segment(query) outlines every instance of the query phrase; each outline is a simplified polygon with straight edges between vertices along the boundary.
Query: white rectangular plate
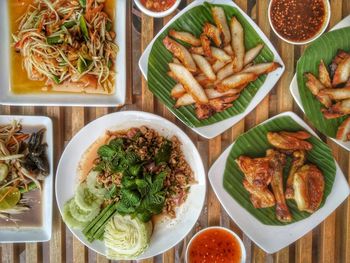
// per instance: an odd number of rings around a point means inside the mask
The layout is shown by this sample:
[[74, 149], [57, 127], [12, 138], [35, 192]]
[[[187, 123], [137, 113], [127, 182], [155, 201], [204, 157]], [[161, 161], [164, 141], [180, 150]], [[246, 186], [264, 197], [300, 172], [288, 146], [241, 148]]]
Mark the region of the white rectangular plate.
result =
[[10, 63], [11, 35], [9, 21], [8, 2], [13, 0], [2, 0], [0, 3], [0, 22], [2, 26], [0, 28], [0, 37], [2, 44], [0, 48], [0, 104], [7, 105], [21, 105], [54, 106], [96, 106], [94, 107], [120, 106], [125, 103], [126, 85], [126, 46], [125, 42], [126, 36], [126, 0], [120, 0], [116, 1], [116, 18], [114, 22], [114, 27], [116, 31], [116, 43], [119, 47], [119, 50], [116, 61], [116, 66], [115, 93], [111, 95], [81, 94], [69, 93], [49, 93], [25, 94], [13, 94], [10, 87], [11, 69]]
[[44, 181], [41, 195], [42, 211], [42, 226], [30, 228], [12, 229], [7, 229], [7, 230], [0, 228], [0, 243], [35, 242], [43, 242], [51, 239], [52, 225], [52, 214], [53, 182], [53, 128], [51, 119], [47, 117], [35, 116], [12, 116], [0, 115], [0, 125], [11, 123], [14, 119], [20, 121], [23, 127], [23, 131], [32, 132], [37, 131], [41, 128], [45, 128], [46, 130], [43, 141], [47, 143], [47, 155], [50, 166], [50, 172]]
[[[295, 74], [290, 85], [290, 90], [293, 97], [295, 101], [299, 107], [304, 113], [305, 111], [302, 104], [302, 103], [298, 87], [297, 79], [297, 75]], [[349, 15], [341, 21], [335, 26], [330, 31], [350, 26], [350, 15]], [[329, 138], [339, 145], [345, 149], [349, 151], [350, 151], [350, 141], [346, 142], [339, 140], [338, 140], [334, 138]]]
[[[239, 226], [246, 235], [267, 253], [274, 253], [294, 242], [317, 226], [320, 223], [340, 205], [349, 195], [349, 186], [338, 164], [336, 162], [336, 174], [332, 190], [327, 198], [323, 207], [307, 218], [291, 224], [283, 226], [273, 226], [263, 224], [252, 215], [243, 207], [224, 189], [223, 182], [224, 173], [228, 156], [234, 143], [226, 149], [210, 169], [209, 174], [209, 180], [213, 188], [215, 193], [223, 207], [235, 223]], [[262, 123], [263, 124], [281, 116], [288, 116], [290, 117], [314, 136], [319, 138], [313, 130], [300, 118], [292, 112], [285, 112], [274, 117]]]
[[249, 16], [244, 12], [231, 0], [197, 0], [193, 2], [180, 12], [164, 26], [147, 47], [139, 60], [139, 66], [142, 73], [147, 80], [148, 66], [148, 59], [154, 43], [161, 33], [182, 15], [189, 10], [206, 2], [213, 4], [223, 4], [231, 6], [239, 10], [247, 21], [249, 22], [258, 34], [265, 44], [272, 52], [274, 56], [274, 60], [283, 66], [268, 75], [263, 85], [259, 89], [254, 97], [244, 112], [219, 122], [209, 125], [201, 127], [190, 128], [200, 135], [208, 139], [212, 138], [219, 135], [242, 119], [254, 109], [264, 98], [274, 86], [284, 72], [285, 68], [283, 61], [270, 41]]

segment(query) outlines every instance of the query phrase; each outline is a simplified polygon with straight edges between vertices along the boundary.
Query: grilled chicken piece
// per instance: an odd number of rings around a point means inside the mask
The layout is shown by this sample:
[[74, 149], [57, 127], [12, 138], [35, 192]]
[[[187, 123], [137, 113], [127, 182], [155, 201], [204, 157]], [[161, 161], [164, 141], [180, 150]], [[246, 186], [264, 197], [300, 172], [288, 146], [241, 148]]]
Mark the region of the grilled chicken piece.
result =
[[267, 150], [267, 155], [270, 159], [270, 164], [272, 172], [272, 176], [271, 185], [276, 201], [276, 216], [279, 221], [284, 222], [289, 222], [292, 220], [292, 216], [286, 203], [283, 187], [283, 168], [285, 164], [286, 160], [286, 156], [282, 153], [271, 149]]
[[316, 211], [319, 207], [322, 201], [324, 192], [324, 178], [322, 173], [315, 165], [309, 164], [311, 165], [304, 165], [295, 173], [293, 182], [294, 194], [294, 198], [300, 211], [306, 211], [312, 213]]
[[228, 108], [229, 108], [233, 106], [232, 102], [239, 98], [239, 94], [235, 94], [235, 95], [224, 97], [217, 98], [209, 100], [210, 107], [211, 106], [214, 110], [216, 112], [221, 112]]
[[265, 157], [261, 158], [252, 158], [245, 156], [240, 156], [236, 161], [236, 162], [241, 170], [244, 174], [246, 179], [251, 186], [258, 189], [265, 189], [270, 183], [272, 179], [272, 172], [270, 166], [270, 158]]
[[211, 57], [212, 56], [210, 44], [211, 44], [209, 39], [206, 35], [202, 33], [200, 36], [200, 39], [204, 55], [208, 57]]
[[338, 50], [337, 54], [333, 59], [331, 65], [329, 66], [330, 70], [330, 77], [333, 78], [335, 74], [337, 68], [340, 63], [345, 59], [349, 57], [350, 57], [350, 54], [349, 54], [343, 50]]
[[349, 141], [350, 139], [350, 117], [347, 118], [347, 119], [343, 121], [343, 123], [339, 126], [336, 137], [339, 140], [345, 141]]
[[215, 110], [208, 104], [202, 104], [196, 103], [195, 106], [195, 112], [198, 119], [201, 120], [209, 118], [211, 116], [215, 113]]
[[326, 67], [323, 60], [322, 59], [319, 65], [319, 79], [321, 83], [322, 83], [324, 87], [329, 89], [333, 87], [332, 86], [330, 76]]
[[215, 26], [209, 23], [205, 23], [203, 27], [203, 33], [211, 39], [212, 39], [216, 46], [219, 47], [222, 45], [222, 41], [220, 35], [220, 30]]
[[279, 149], [287, 151], [305, 150], [307, 151], [312, 149], [312, 144], [306, 141], [303, 141], [311, 136], [308, 133], [301, 131], [297, 132], [268, 132], [267, 134], [267, 138], [270, 144]]
[[255, 208], [264, 208], [271, 207], [275, 205], [275, 197], [267, 187], [262, 189], [257, 188], [251, 185], [247, 180], [243, 180], [243, 185], [246, 190], [250, 193], [250, 199], [252, 203]]
[[329, 107], [332, 105], [331, 99], [325, 94], [320, 94], [320, 91], [326, 88], [312, 73], [306, 73], [305, 76], [307, 80], [306, 83], [306, 85], [314, 96], [326, 107], [328, 108]]
[[303, 166], [306, 160], [306, 155], [305, 151], [297, 151], [293, 152], [293, 160], [290, 168], [289, 173], [286, 184], [285, 198], [288, 199], [293, 199], [294, 197], [294, 188], [293, 190], [294, 175], [299, 168]]
[[320, 91], [320, 95], [326, 95], [333, 100], [339, 100], [350, 99], [350, 86], [342, 88], [338, 88], [324, 89]]
[[328, 119], [332, 119], [340, 117], [345, 115], [350, 114], [350, 99], [346, 99], [338, 102], [327, 109], [323, 109], [322, 112], [325, 118]]

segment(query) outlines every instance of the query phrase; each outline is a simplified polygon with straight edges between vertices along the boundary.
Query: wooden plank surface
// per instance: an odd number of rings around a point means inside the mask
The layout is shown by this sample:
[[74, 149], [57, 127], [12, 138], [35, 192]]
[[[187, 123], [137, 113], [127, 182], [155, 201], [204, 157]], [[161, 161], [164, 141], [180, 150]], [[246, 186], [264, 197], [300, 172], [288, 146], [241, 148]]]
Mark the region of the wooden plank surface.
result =
[[[127, 51], [127, 94], [126, 105], [120, 110], [141, 110], [155, 113], [164, 117], [183, 128], [197, 146], [207, 170], [222, 152], [229, 145], [243, 132], [272, 116], [284, 111], [293, 110], [303, 117], [302, 113], [295, 104], [289, 91], [289, 84], [295, 72], [295, 64], [305, 48], [290, 45], [282, 41], [272, 32], [267, 19], [268, 0], [237, 0], [236, 2], [260, 27], [277, 48], [286, 66], [286, 70], [282, 78], [267, 97], [243, 120], [219, 136], [211, 140], [204, 139], [194, 133], [174, 117], [152, 94], [148, 89], [146, 80], [142, 77], [137, 65], [138, 57], [157, 33], [169, 20], [172, 16], [161, 19], [154, 19], [142, 14], [138, 10], [133, 8], [131, 0], [128, 3], [127, 30], [128, 34], [126, 39]], [[211, 225], [222, 225], [230, 228], [239, 234], [243, 239], [247, 252], [247, 262], [265, 263], [269, 262], [294, 263], [338, 262], [350, 263], [350, 200], [345, 202], [320, 225], [293, 244], [273, 255], [267, 254], [257, 246], [239, 229], [222, 208], [210, 186], [209, 187], [204, 209], [194, 228], [184, 240], [164, 254], [141, 262], [164, 262], [169, 263], [184, 262], [184, 255], [187, 243], [193, 234], [202, 228]], [[52, 238], [50, 242], [26, 244], [1, 244], [0, 249], [0, 262], [91, 262], [104, 263], [111, 262], [103, 256], [95, 253], [82, 245], [66, 228], [54, 203]], [[46, 115], [53, 119], [55, 129], [55, 168], [66, 143], [86, 124], [101, 116], [121, 109], [113, 108], [99, 108], [25, 107], [0, 106], [0, 114]], [[332, 15], [330, 23], [330, 28], [350, 13], [350, 0], [331, 0]], [[332, 142], [327, 140], [342, 170], [350, 183], [349, 172], [350, 168], [349, 153]], [[183, 0], [180, 9], [186, 6], [191, 0]], [[125, 263], [129, 261], [119, 261]]]

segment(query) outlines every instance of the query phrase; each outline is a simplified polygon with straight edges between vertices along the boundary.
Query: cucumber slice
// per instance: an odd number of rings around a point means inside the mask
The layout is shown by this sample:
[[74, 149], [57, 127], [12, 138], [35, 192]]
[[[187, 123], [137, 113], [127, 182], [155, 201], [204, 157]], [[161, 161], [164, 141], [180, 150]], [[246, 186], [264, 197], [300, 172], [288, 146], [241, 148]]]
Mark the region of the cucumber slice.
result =
[[105, 188], [102, 188], [102, 184], [101, 186], [97, 181], [97, 178], [96, 178], [99, 174], [99, 172], [97, 171], [91, 171], [88, 176], [86, 180], [86, 181], [89, 191], [99, 197], [103, 198], [107, 191]]
[[80, 208], [80, 209], [89, 211], [90, 210], [94, 210], [99, 208], [103, 201], [103, 198], [96, 195], [91, 192], [87, 186], [88, 185], [84, 182], [79, 185], [76, 191], [75, 197], [75, 201], [76, 203]]
[[72, 215], [70, 211], [70, 206], [71, 202], [74, 202], [74, 198], [73, 198], [66, 202], [63, 208], [63, 215], [62, 215], [64, 222], [71, 228], [83, 229], [86, 224], [86, 223], [76, 220]]
[[100, 207], [96, 208], [97, 209], [87, 210], [81, 209], [76, 203], [74, 199], [69, 203], [70, 212], [73, 218], [81, 222], [89, 222], [93, 219], [98, 215], [100, 211]]

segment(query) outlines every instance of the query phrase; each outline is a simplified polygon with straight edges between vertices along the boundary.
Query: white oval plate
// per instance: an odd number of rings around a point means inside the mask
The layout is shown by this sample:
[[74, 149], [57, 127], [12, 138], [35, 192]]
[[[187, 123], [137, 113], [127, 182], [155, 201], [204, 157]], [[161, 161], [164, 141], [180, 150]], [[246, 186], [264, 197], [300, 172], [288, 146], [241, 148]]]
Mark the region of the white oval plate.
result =
[[[176, 211], [177, 215], [176, 219], [172, 219], [164, 220], [156, 224], [151, 239], [149, 248], [137, 258], [129, 258], [132, 259], [142, 259], [154, 256], [160, 254], [174, 246], [185, 237], [195, 224], [201, 212], [204, 203], [206, 188], [205, 170], [200, 156], [195, 146], [187, 135], [178, 127], [164, 118], [149, 113], [133, 111], [126, 111], [106, 115], [88, 124], [77, 133], [69, 143], [63, 153], [57, 169], [56, 180], [56, 197], [59, 209], [62, 215], [63, 206], [67, 200], [73, 197], [78, 180], [77, 171], [78, 164], [84, 152], [88, 149], [91, 144], [104, 134], [106, 130], [124, 130], [133, 127], [138, 127], [145, 125], [156, 130], [162, 135], [168, 137], [177, 136], [181, 143], [184, 154], [194, 173], [197, 183], [192, 186], [188, 197], [185, 203]], [[70, 228], [70, 230], [81, 242], [91, 249], [101, 254], [105, 255], [105, 245], [100, 241], [88, 242], [80, 230]]]
[[264, 98], [271, 90], [283, 74], [285, 67], [283, 61], [270, 41], [252, 19], [231, 0], [196, 0], [189, 5], [180, 12], [163, 27], [146, 48], [139, 61], [139, 66], [143, 75], [147, 80], [148, 66], [148, 60], [153, 45], [155, 41], [164, 30], [182, 15], [189, 10], [206, 2], [213, 4], [223, 4], [231, 6], [237, 9], [252, 26], [263, 41], [266, 46], [270, 49], [274, 56], [274, 61], [278, 62], [282, 67], [267, 75], [267, 77], [263, 85], [261, 86], [244, 112], [219, 122], [209, 125], [201, 127], [190, 128], [200, 135], [208, 139], [214, 138], [222, 133], [226, 130], [234, 125], [242, 119], [254, 109]]
[[[327, 198], [323, 207], [307, 218], [291, 224], [283, 226], [275, 226], [263, 224], [252, 215], [243, 207], [224, 189], [223, 182], [224, 173], [228, 156], [234, 144], [234, 143], [226, 149], [210, 169], [209, 174], [209, 180], [213, 188], [215, 193], [223, 207], [232, 219], [242, 230], [246, 235], [267, 253], [274, 253], [294, 242], [310, 231], [323, 221], [329, 215], [349, 196], [349, 186], [338, 164], [336, 162], [336, 174], [332, 190]], [[291, 112], [285, 112], [269, 119], [259, 125], [263, 124], [281, 116], [288, 116], [290, 117], [314, 136], [319, 138], [315, 132], [299, 117], [295, 114]]]
[[[295, 101], [301, 110], [305, 113], [302, 103], [298, 87], [297, 78], [296, 74], [295, 74], [290, 85], [290, 90], [293, 97]], [[333, 27], [330, 31], [350, 26], [350, 15], [349, 15], [337, 24], [337, 25]], [[346, 142], [329, 137], [330, 139], [345, 149], [349, 151], [350, 151], [350, 141]]]

